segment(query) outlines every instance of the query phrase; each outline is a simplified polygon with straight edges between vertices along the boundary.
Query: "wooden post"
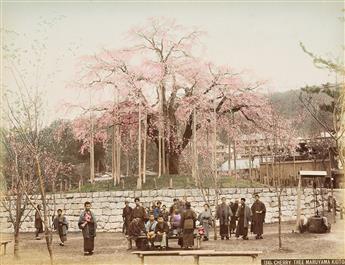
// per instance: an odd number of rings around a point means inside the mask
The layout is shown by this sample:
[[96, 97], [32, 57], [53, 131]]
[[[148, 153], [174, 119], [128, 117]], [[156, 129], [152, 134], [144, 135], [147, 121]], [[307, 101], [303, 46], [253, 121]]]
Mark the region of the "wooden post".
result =
[[92, 114], [92, 111], [90, 111], [91, 130], [90, 133], [90, 181], [93, 185], [94, 181], [94, 177], [95, 177], [94, 172], [95, 164], [94, 166], [95, 161], [94, 156], [94, 136], [93, 132], [94, 130], [94, 126]]
[[295, 230], [298, 231], [299, 226], [299, 222], [301, 215], [301, 177], [299, 173], [298, 175], [298, 181], [297, 198], [297, 212], [296, 221]]
[[114, 121], [112, 131], [112, 169], [113, 185], [116, 186], [117, 184], [117, 180], [116, 171], [117, 173], [116, 166], [116, 121], [115, 123], [116, 119], [115, 120], [117, 113], [117, 100], [115, 90], [114, 93], [114, 111], [113, 115]]
[[144, 147], [143, 154], [143, 173], [142, 171], [143, 176], [142, 179], [144, 184], [145, 182], [146, 184], [146, 167], [147, 145], [147, 111], [145, 111], [144, 122], [144, 132], [143, 149]]
[[139, 106], [138, 123], [138, 158], [138, 164], [139, 162], [138, 169], [138, 174], [137, 189], [142, 189], [142, 179], [141, 172], [142, 168], [141, 161], [141, 142], [142, 144], [141, 135], [141, 103], [139, 100]]
[[334, 202], [335, 202], [334, 194], [333, 189], [333, 178], [331, 168], [332, 170], [331, 159], [330, 149], [328, 150], [329, 160], [329, 170], [330, 174], [331, 188], [332, 205], [332, 209], [333, 223], [336, 223], [336, 206]]
[[162, 118], [163, 112], [163, 99], [162, 88], [160, 85], [159, 90], [159, 117], [158, 127], [159, 125], [158, 132], [158, 179], [162, 174], [162, 122], [163, 116]]
[[[116, 183], [120, 183], [121, 175], [121, 135], [120, 124], [119, 121], [116, 127]], [[117, 88], [116, 93], [116, 114], [118, 118], [119, 116], [119, 91]]]
[[169, 184], [169, 189], [172, 189], [173, 187], [173, 181], [172, 177], [170, 177]]
[[251, 182], [252, 180], [252, 153], [251, 144], [251, 140], [249, 140], [249, 176]]
[[[233, 142], [234, 158], [234, 173], [237, 181], [238, 178], [237, 171], [236, 159], [237, 161], [236, 146], [236, 140], [234, 135], [233, 138]], [[232, 112], [232, 123], [234, 127], [235, 121], [234, 112]]]
[[117, 146], [116, 155], [116, 171], [117, 169], [116, 175], [117, 179], [117, 183], [120, 183], [121, 175], [121, 136], [120, 125], [117, 126], [117, 131], [116, 136], [117, 134], [117, 139], [116, 144], [117, 142], [116, 148]]
[[112, 135], [112, 169], [113, 185], [116, 186], [117, 184], [117, 180], [116, 171], [117, 173], [116, 166], [116, 126], [114, 122], [113, 126]]
[[197, 119], [196, 114], [197, 116], [195, 107], [194, 106], [193, 113], [193, 142], [192, 146], [193, 160], [193, 168], [192, 172], [193, 178], [197, 187], [198, 184], [198, 161], [197, 144], [197, 140], [196, 127]]
[[230, 178], [231, 176], [231, 139], [229, 134], [228, 136], [228, 174]]
[[215, 185], [215, 189], [217, 189], [218, 185], [217, 166], [217, 160], [216, 162], [217, 156], [217, 129], [216, 131], [217, 125], [217, 121], [216, 106], [216, 102], [214, 98], [213, 107], [214, 122], [213, 131], [213, 169]]

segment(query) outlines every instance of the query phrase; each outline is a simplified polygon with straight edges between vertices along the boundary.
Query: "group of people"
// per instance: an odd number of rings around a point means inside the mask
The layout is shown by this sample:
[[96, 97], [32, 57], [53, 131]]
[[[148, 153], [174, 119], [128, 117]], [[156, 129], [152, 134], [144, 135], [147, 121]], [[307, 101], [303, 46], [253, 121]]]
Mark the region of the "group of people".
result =
[[260, 198], [258, 194], [255, 194], [255, 201], [250, 208], [246, 203], [246, 199], [241, 197], [240, 203], [236, 200], [228, 205], [224, 196], [221, 200], [221, 204], [217, 208], [216, 213], [216, 217], [219, 221], [220, 229], [220, 236], [222, 240], [227, 239], [227, 241], [233, 232], [238, 239], [241, 235], [244, 240], [248, 240], [248, 232], [249, 226], [252, 233], [256, 235], [255, 239], [263, 239], [263, 224], [265, 221], [266, 208], [264, 203], [260, 201]]
[[195, 212], [191, 208], [191, 203], [184, 199], [182, 200], [175, 199], [173, 204], [168, 211], [164, 205], [159, 201], [153, 205], [145, 209], [141, 204], [139, 198], [135, 198], [135, 207], [131, 208], [129, 205], [129, 201], [126, 201], [123, 210], [124, 230], [125, 234], [135, 240], [137, 247], [141, 249], [158, 247], [163, 249], [167, 247], [167, 237], [172, 234], [178, 236], [183, 229], [183, 237], [179, 237], [178, 244], [186, 249], [194, 246], [194, 230], [197, 217]]
[[[91, 210], [91, 203], [88, 201], [84, 203], [84, 210], [80, 215], [78, 223], [78, 227], [82, 230], [84, 241], [84, 255], [92, 255], [94, 250], [94, 239], [96, 236], [96, 230], [97, 226], [96, 219], [94, 214]], [[66, 217], [61, 209], [57, 209], [57, 215], [53, 217], [53, 229], [58, 233], [60, 240], [60, 246], [64, 246], [65, 241], [67, 241], [68, 222]], [[38, 235], [43, 232], [43, 222], [40, 205], [37, 205], [35, 215], [35, 220], [34, 222], [36, 231], [35, 233], [37, 240], [41, 239]]]
[[225, 196], [221, 200], [221, 204], [217, 206], [215, 218], [213, 216], [208, 204], [204, 204], [204, 210], [198, 215], [191, 209], [191, 205], [184, 196], [183, 200], [174, 199], [173, 203], [168, 211], [166, 206], [159, 201], [146, 208], [141, 205], [139, 198], [135, 198], [135, 207], [131, 208], [126, 200], [122, 216], [124, 221], [123, 232], [127, 235], [134, 239], [138, 248], [156, 247], [158, 246], [164, 248], [167, 246], [167, 235], [179, 236], [178, 244], [184, 248], [191, 248], [194, 244], [194, 230], [198, 222], [202, 228], [203, 240], [205, 241], [209, 240], [209, 233], [210, 229], [214, 224], [215, 219], [219, 220], [220, 230], [220, 236], [222, 240], [231, 238], [231, 234], [235, 234], [238, 239], [241, 235], [244, 240], [248, 240], [248, 229], [250, 225], [250, 231], [256, 235], [255, 239], [263, 239], [263, 224], [265, 220], [266, 208], [264, 203], [260, 201], [260, 197], [256, 193], [255, 201], [250, 208], [245, 202], [245, 198], [241, 198], [240, 203], [237, 201], [227, 204]]
[[[237, 201], [227, 204], [225, 196], [221, 200], [221, 204], [217, 205], [215, 218], [213, 216], [208, 204], [204, 204], [204, 210], [197, 216], [196, 212], [191, 209], [191, 203], [187, 201], [186, 196], [182, 200], [174, 199], [173, 203], [169, 209], [159, 201], [149, 207], [145, 208], [142, 206], [139, 198], [134, 198], [135, 207], [129, 207], [129, 201], [125, 201], [125, 206], [123, 209], [123, 232], [130, 237], [134, 239], [138, 248], [154, 248], [158, 247], [163, 249], [167, 247], [167, 240], [168, 236], [176, 236], [178, 239], [178, 244], [185, 249], [194, 247], [194, 232], [198, 221], [203, 232], [203, 241], [209, 240], [209, 233], [210, 227], [214, 225], [214, 219], [219, 219], [220, 229], [220, 236], [222, 240], [230, 238], [232, 233], [235, 233], [236, 237], [242, 236], [244, 240], [248, 240], [248, 228], [251, 222], [251, 231], [256, 235], [256, 239], [262, 239], [263, 229], [263, 225], [265, 218], [266, 209], [264, 203], [261, 202], [258, 194], [255, 194], [255, 201], [251, 207], [247, 206], [245, 202], [245, 198], [241, 198], [240, 203]], [[92, 255], [94, 250], [94, 239], [96, 235], [97, 222], [94, 214], [91, 210], [91, 202], [84, 202], [84, 209], [80, 215], [78, 223], [78, 227], [82, 230], [84, 241], [84, 255]], [[68, 222], [61, 209], [57, 209], [57, 215], [53, 217], [53, 227], [57, 232], [61, 241], [59, 246], [63, 246], [67, 238]], [[40, 204], [36, 208], [35, 219], [36, 239], [40, 239], [39, 234], [43, 232], [43, 225]]]

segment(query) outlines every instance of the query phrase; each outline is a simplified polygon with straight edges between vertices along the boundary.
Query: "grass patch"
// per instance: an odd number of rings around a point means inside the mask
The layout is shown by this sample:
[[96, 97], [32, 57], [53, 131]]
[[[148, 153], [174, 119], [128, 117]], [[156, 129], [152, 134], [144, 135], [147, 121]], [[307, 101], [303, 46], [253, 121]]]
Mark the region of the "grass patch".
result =
[[[172, 178], [173, 185], [172, 188], [175, 189], [187, 188], [188, 189], [192, 188], [196, 188], [195, 184], [191, 176], [181, 175], [163, 175], [159, 178], [156, 176], [146, 176], [146, 183], [142, 185], [142, 190], [163, 189], [169, 189], [170, 178]], [[94, 184], [88, 183], [81, 187], [81, 192], [109, 191], [124, 190], [136, 190], [137, 182], [137, 177], [125, 177], [124, 180], [124, 189], [121, 184], [114, 187], [112, 180], [99, 182], [95, 182]], [[255, 188], [266, 187], [268, 186], [258, 182], [242, 179], [237, 180], [233, 177], [225, 176], [220, 176], [219, 180], [220, 188]], [[214, 184], [211, 178], [206, 179], [204, 184], [205, 188], [214, 188]], [[78, 192], [78, 188], [68, 191], [70, 192]]]

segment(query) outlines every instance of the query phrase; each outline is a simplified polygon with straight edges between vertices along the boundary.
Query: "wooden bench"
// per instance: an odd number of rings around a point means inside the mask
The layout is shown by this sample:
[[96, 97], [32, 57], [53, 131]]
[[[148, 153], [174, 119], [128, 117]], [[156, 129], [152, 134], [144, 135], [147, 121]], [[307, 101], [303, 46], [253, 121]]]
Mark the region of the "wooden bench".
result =
[[9, 241], [2, 241], [0, 242], [2, 247], [3, 246], [4, 246], [4, 250], [3, 255], [6, 255], [6, 248], [7, 244], [11, 242], [11, 240], [7, 240]]
[[262, 251], [216, 251], [208, 250], [206, 251], [191, 251], [180, 253], [180, 256], [193, 256], [194, 258], [194, 263], [195, 265], [199, 265], [199, 258], [202, 257], [216, 257], [235, 256], [240, 257], [245, 256], [252, 257], [252, 262], [255, 262], [255, 260], [259, 254], [262, 254]]
[[144, 257], [147, 256], [193, 256], [194, 258], [194, 263], [195, 265], [199, 265], [199, 258], [203, 256], [204, 257], [208, 256], [209, 257], [215, 257], [236, 256], [247, 256], [252, 257], [252, 261], [254, 262], [258, 255], [262, 253], [262, 251], [225, 251], [205, 250], [207, 251], [201, 250], [191, 251], [185, 250], [187, 251], [138, 251], [132, 252], [132, 254], [136, 254], [141, 260], [141, 265], [144, 265]]
[[[194, 238], [196, 239], [196, 249], [200, 249], [201, 247], [201, 238], [199, 234], [194, 234]], [[167, 247], [169, 247], [169, 240], [173, 239], [177, 239], [177, 241], [180, 237], [177, 235], [168, 235], [167, 238]], [[128, 244], [128, 249], [132, 249], [132, 244], [133, 238], [129, 237], [131, 236], [126, 236], [126, 237]], [[135, 238], [140, 239], [145, 239], [147, 238], [146, 235], [142, 235], [138, 237]]]

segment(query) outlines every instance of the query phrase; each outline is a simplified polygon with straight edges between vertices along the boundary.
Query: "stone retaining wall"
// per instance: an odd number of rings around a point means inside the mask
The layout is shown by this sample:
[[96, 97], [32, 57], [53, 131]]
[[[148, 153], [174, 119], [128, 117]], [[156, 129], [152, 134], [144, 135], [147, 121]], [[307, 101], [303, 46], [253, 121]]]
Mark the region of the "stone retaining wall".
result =
[[[192, 203], [192, 208], [199, 213], [203, 208], [204, 201], [199, 189], [181, 189], [177, 190], [169, 189], [167, 190], [124, 191], [99, 192], [87, 193], [68, 193], [55, 195], [56, 209], [60, 208], [64, 210], [69, 222], [69, 231], [78, 231], [77, 222], [85, 201], [90, 201], [92, 204], [92, 209], [96, 216], [98, 227], [98, 231], [118, 232], [122, 231], [122, 209], [124, 206], [124, 201], [127, 199], [131, 201], [131, 206], [135, 205], [133, 201], [135, 197], [140, 197], [144, 206], [148, 206], [153, 201], [159, 200], [168, 207], [170, 207], [174, 198], [181, 198], [186, 195], [188, 200]], [[276, 193], [273, 189], [263, 188], [223, 188], [221, 196], [225, 196], [230, 199], [245, 197], [249, 206], [254, 202], [253, 194], [256, 192], [260, 193], [261, 200], [265, 203], [267, 211], [266, 218], [266, 222], [269, 223], [278, 221], [278, 201]], [[286, 188], [282, 194], [282, 221], [296, 220], [297, 192], [295, 188]], [[309, 215], [314, 212], [314, 198], [312, 189], [304, 189], [302, 193], [301, 202], [301, 206], [305, 214]], [[1, 204], [0, 209], [1, 232], [9, 232], [13, 231], [12, 225], [9, 221], [9, 215]], [[21, 230], [27, 232], [34, 231], [34, 211], [31, 211], [27, 218], [23, 222]], [[53, 195], [47, 195], [51, 215], [53, 213], [54, 205]], [[214, 200], [214, 190], [210, 190], [209, 195], [213, 204]], [[317, 197], [321, 202], [321, 196]], [[40, 199], [36, 201], [40, 204]], [[28, 208], [33, 209], [30, 205]], [[213, 206], [210, 207], [214, 210]]]

